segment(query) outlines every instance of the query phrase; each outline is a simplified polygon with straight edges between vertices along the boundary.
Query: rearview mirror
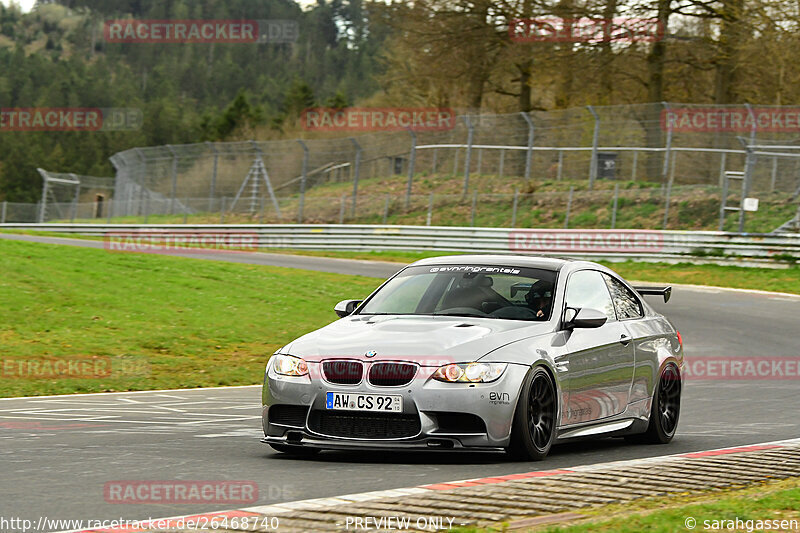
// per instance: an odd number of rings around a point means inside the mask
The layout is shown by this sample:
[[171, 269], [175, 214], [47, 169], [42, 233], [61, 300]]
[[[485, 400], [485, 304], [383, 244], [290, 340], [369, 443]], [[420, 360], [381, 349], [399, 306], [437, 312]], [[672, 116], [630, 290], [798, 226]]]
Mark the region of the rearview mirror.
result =
[[605, 313], [595, 309], [587, 308], [576, 309], [572, 308], [567, 308], [565, 315], [565, 328], [597, 328], [605, 324], [608, 318]]
[[336, 304], [334, 308], [335, 313], [341, 318], [351, 315], [357, 307], [363, 300], [343, 300]]

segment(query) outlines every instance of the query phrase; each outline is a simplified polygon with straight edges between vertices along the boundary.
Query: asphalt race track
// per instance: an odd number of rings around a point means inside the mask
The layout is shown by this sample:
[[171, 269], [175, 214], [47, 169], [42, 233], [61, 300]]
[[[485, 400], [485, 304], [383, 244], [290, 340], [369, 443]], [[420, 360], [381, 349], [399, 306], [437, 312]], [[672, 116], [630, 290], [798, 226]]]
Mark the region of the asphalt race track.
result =
[[[33, 398], [0, 400], [0, 457], [2, 461], [0, 516], [28, 518], [99, 519], [163, 517], [217, 510], [236, 506], [161, 505], [130, 505], [105, 503], [103, 488], [107, 482], [125, 480], [253, 480], [259, 485], [259, 505], [448, 481], [749, 444], [799, 437], [796, 415], [800, 410], [797, 380], [766, 380], [752, 381], [710, 380], [686, 382], [679, 431], [672, 444], [664, 446], [631, 445], [620, 439], [585, 441], [555, 447], [549, 459], [539, 463], [510, 463], [501, 454], [324, 452], [313, 459], [297, 460], [285, 458], [260, 443], [260, 394], [258, 386], [231, 388]], [[797, 318], [800, 314], [800, 298], [715, 289], [690, 289], [677, 287], [669, 304], [651, 301], [657, 309], [671, 318], [683, 335], [687, 358], [722, 356], [797, 356]], [[207, 258], [385, 277], [397, 270], [396, 264], [271, 254], [221, 254]], [[2, 238], [102, 247], [102, 242], [0, 234]]]

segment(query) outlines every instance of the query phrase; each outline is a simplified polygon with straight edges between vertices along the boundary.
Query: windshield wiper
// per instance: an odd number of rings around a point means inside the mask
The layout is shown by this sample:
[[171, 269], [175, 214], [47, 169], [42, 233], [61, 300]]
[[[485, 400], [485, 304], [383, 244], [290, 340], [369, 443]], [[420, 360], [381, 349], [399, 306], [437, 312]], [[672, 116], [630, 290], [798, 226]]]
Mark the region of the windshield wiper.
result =
[[472, 313], [433, 313], [432, 316], [445, 316], [466, 317], [487, 318], [491, 318], [489, 315]]

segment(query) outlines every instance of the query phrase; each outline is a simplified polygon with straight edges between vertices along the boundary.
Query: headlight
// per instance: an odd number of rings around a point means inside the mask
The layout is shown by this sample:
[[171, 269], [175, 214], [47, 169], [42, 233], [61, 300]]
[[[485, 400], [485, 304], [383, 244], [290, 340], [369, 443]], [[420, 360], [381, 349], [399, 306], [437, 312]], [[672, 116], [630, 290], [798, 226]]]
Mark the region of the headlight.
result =
[[458, 382], [463, 383], [485, 383], [494, 381], [500, 378], [508, 365], [504, 363], [468, 363], [466, 364], [451, 364], [438, 368], [433, 375], [433, 379], [440, 381], [454, 383]]
[[288, 376], [303, 376], [309, 374], [308, 365], [304, 359], [292, 356], [281, 354], [273, 355], [273, 368], [277, 374]]

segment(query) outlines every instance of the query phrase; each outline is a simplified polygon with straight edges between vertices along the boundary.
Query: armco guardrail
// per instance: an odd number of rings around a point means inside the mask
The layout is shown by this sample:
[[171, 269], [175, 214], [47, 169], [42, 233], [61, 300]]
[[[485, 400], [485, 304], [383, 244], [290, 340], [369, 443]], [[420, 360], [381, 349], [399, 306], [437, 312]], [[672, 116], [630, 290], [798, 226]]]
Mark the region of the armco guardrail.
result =
[[209, 232], [245, 233], [258, 240], [258, 247], [264, 249], [290, 249], [368, 251], [390, 250], [549, 254], [561, 256], [616, 260], [630, 259], [695, 261], [702, 257], [719, 261], [758, 264], [776, 264], [780, 261], [800, 257], [800, 234], [738, 234], [734, 233], [638, 230], [579, 230], [495, 228], [371, 225], [152, 225], [126, 224], [3, 224], [0, 229], [43, 231], [125, 239], [132, 245], [153, 235], [182, 235]]

